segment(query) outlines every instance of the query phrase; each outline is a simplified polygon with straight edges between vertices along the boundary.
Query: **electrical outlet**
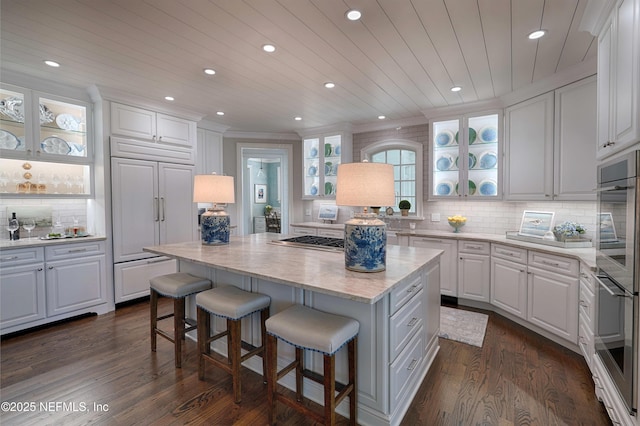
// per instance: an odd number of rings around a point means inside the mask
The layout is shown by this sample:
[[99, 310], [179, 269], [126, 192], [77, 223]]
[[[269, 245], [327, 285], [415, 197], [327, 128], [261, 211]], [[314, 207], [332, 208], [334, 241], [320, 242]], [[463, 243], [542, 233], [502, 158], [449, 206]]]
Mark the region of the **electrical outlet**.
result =
[[305, 216], [311, 216], [311, 211], [310, 209], [306, 209], [305, 212]]
[[440, 214], [438, 213], [432, 213], [431, 216], [431, 222], [439, 222], [440, 220]]

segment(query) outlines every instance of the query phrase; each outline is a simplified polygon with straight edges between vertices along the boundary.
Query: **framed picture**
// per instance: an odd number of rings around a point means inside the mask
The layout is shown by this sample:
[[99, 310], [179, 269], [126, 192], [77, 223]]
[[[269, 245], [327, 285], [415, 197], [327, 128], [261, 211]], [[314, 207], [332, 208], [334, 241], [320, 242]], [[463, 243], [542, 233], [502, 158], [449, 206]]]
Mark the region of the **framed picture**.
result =
[[255, 184], [254, 187], [254, 202], [257, 204], [266, 204], [267, 200], [267, 185], [265, 184]]
[[555, 212], [550, 212], [528, 211], [524, 210], [519, 232], [520, 235], [542, 238], [546, 232], [552, 231]]
[[338, 212], [338, 206], [334, 205], [327, 205], [325, 204], [320, 206], [319, 211], [318, 218], [322, 220], [329, 221], [333, 221], [337, 220]]
[[599, 213], [599, 240], [602, 242], [614, 242], [618, 240], [613, 220], [612, 213], [608, 212], [604, 213]]

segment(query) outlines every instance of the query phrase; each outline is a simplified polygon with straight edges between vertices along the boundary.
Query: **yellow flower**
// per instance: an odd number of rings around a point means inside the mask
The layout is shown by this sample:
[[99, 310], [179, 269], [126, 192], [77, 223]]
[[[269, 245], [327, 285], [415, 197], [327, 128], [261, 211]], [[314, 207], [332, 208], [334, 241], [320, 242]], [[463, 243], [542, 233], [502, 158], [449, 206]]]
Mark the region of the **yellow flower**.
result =
[[449, 223], [453, 225], [458, 225], [466, 223], [467, 219], [466, 217], [459, 215], [453, 215], [455, 216], [450, 216], [447, 218]]

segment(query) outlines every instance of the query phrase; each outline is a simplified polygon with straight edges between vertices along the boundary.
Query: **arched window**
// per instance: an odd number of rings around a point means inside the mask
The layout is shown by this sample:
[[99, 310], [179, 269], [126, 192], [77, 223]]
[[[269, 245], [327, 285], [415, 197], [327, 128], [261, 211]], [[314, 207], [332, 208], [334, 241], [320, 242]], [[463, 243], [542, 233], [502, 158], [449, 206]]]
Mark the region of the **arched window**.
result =
[[416, 142], [405, 140], [394, 139], [377, 142], [369, 145], [361, 150], [361, 158], [373, 162], [392, 164], [394, 167], [394, 174], [396, 198], [396, 203], [393, 207], [395, 212], [399, 212], [398, 204], [400, 200], [408, 200], [411, 204], [410, 215], [421, 217], [422, 213], [423, 149], [422, 144]]

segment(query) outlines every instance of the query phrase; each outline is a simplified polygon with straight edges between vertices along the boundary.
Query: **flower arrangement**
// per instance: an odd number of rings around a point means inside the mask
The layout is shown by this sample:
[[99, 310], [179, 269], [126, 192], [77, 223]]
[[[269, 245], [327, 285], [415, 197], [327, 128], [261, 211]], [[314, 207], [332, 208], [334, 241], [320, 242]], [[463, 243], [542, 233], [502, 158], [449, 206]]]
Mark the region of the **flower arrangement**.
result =
[[578, 237], [586, 232], [586, 228], [582, 225], [578, 223], [567, 221], [563, 223], [555, 226], [554, 225], [553, 232], [557, 239], [561, 241], [567, 238], [573, 238]]
[[455, 216], [451, 216], [447, 217], [448, 222], [453, 228], [454, 226], [454, 231], [455, 233], [459, 232], [459, 228], [465, 225], [467, 218], [463, 216], [459, 215], [453, 215]]
[[265, 216], [269, 216], [270, 215], [273, 208], [272, 206], [267, 204], [264, 208], [264, 212]]

